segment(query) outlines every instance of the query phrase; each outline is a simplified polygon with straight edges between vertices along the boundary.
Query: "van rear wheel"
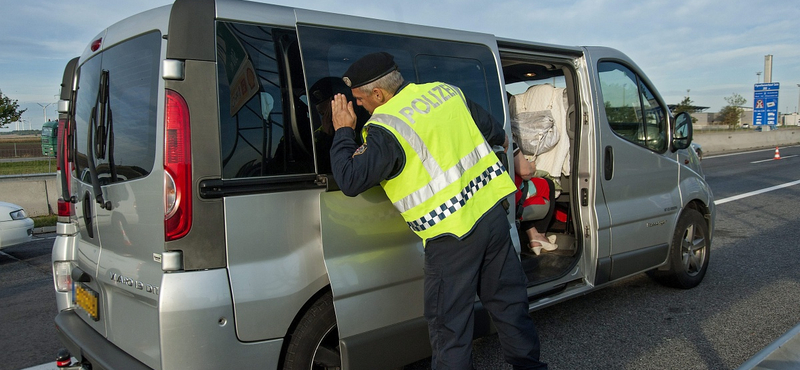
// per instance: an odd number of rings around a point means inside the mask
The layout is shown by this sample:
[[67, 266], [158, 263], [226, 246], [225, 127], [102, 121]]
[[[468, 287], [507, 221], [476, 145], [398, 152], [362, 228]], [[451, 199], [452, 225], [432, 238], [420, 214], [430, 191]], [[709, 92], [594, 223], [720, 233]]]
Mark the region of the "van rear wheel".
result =
[[300, 320], [289, 341], [284, 363], [284, 370], [328, 370], [341, 369], [341, 357], [339, 347], [339, 339], [334, 308], [332, 300], [332, 292], [327, 292], [312, 305]]
[[710, 245], [708, 225], [701, 213], [693, 209], [687, 209], [683, 215], [679, 218], [673, 238], [670, 251], [668, 270], [652, 270], [648, 272], [649, 276], [658, 282], [668, 286], [685, 289], [689, 289], [696, 286], [702, 281], [707, 270], [710, 254]]

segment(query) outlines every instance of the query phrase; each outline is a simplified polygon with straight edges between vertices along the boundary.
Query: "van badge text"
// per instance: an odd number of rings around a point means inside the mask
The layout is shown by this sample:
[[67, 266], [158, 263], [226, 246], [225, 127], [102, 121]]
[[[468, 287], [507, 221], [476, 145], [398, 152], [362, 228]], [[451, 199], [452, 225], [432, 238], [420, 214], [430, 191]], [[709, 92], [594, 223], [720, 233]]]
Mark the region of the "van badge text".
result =
[[128, 286], [140, 290], [157, 295], [159, 295], [160, 288], [156, 286], [153, 286], [131, 278], [112, 272], [109, 273], [110, 280], [116, 283]]

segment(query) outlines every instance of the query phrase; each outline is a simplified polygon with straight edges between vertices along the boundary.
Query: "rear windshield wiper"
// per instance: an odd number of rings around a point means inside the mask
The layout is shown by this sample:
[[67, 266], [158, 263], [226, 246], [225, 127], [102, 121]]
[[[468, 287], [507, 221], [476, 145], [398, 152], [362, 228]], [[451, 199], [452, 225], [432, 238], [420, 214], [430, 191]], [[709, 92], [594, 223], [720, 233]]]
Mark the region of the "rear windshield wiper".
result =
[[111, 184], [118, 181], [116, 165], [114, 157], [114, 141], [113, 118], [110, 97], [110, 74], [106, 70], [106, 84], [104, 101], [105, 99], [104, 109], [106, 112], [106, 119], [105, 124], [106, 136], [103, 137], [104, 145], [107, 141], [108, 161], [111, 177]]
[[[109, 71], [103, 70], [101, 74], [99, 90], [95, 105], [92, 109], [90, 123], [88, 126], [88, 134], [87, 147], [88, 167], [96, 202], [104, 209], [111, 210], [112, 206], [111, 201], [105, 201], [103, 195], [94, 158], [105, 158], [105, 152], [106, 137], [105, 122], [106, 105], [108, 96], [107, 92]], [[95, 143], [96, 137], [99, 142]], [[98, 120], [98, 113], [100, 116]]]

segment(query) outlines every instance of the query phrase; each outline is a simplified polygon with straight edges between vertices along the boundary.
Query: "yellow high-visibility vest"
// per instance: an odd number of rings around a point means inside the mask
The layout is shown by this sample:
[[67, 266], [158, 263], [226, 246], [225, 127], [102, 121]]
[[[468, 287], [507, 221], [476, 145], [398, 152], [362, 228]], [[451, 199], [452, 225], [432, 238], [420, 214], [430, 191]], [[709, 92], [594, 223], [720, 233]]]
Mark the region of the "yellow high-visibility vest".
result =
[[402, 171], [393, 178], [383, 181], [381, 185], [410, 228], [420, 236], [423, 241], [445, 234], [451, 234], [459, 238], [469, 233], [481, 216], [505, 197], [517, 190], [513, 182], [474, 122], [467, 106], [464, 94], [455, 86], [437, 82], [419, 85], [410, 83], [383, 105], [377, 108], [362, 132], [366, 143], [369, 125], [377, 125], [385, 128], [394, 135], [402, 147], [406, 160]]

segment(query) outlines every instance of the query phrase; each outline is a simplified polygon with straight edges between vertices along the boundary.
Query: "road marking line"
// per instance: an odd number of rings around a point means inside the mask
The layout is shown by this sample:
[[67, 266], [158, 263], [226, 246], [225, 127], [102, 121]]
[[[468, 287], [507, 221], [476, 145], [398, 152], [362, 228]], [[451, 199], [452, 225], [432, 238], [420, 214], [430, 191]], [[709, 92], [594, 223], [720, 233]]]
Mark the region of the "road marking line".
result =
[[1, 250], [0, 251], [0, 256], [4, 256], [14, 260], [18, 262], [23, 262], [14, 256], [6, 253]]
[[[703, 157], [704, 161], [706, 159], [720, 158], [724, 157], [740, 155], [761, 152], [765, 152], [769, 151], [774, 153], [774, 149], [768, 148], [758, 149], [740, 152], [721, 154], [708, 155]], [[796, 147], [799, 145], [789, 145], [785, 146], [780, 146], [786, 148]]]
[[[769, 159], [762, 160], [750, 162], [751, 164], [755, 164], [764, 162], [768, 162], [776, 160], [777, 159], [771, 158]], [[795, 157], [798, 155], [790, 155], [788, 156], [784, 156], [780, 158], [782, 159]]]
[[718, 205], [726, 203], [732, 201], [743, 199], [752, 196], [761, 194], [788, 187], [794, 186], [800, 184], [800, 180], [791, 182], [763, 189], [742, 194], [718, 200], [715, 201], [715, 204]]

